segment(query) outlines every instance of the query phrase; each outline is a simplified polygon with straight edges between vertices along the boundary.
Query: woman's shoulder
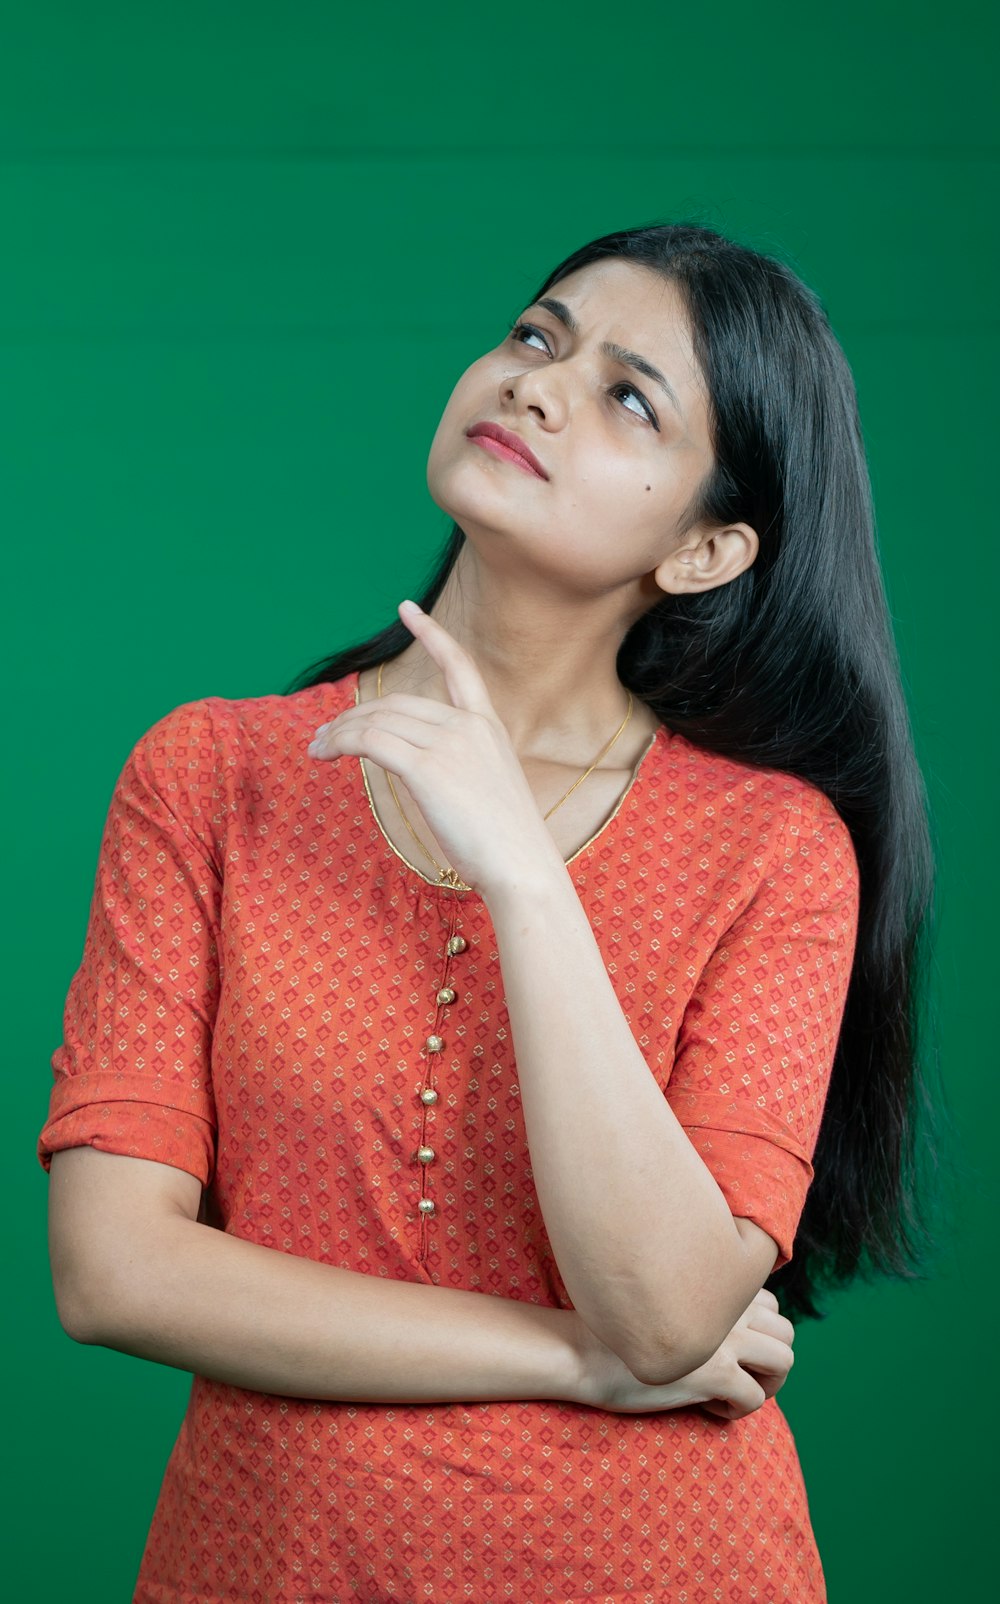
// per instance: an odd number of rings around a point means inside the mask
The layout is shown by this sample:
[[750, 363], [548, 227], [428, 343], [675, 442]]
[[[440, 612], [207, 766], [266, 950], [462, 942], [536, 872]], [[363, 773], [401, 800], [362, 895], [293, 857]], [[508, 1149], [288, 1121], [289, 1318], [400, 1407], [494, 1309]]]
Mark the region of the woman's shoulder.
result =
[[273, 754], [284, 746], [297, 748], [307, 732], [310, 739], [316, 726], [343, 711], [354, 699], [357, 676], [352, 674], [338, 681], [311, 686], [289, 693], [273, 693], [241, 699], [210, 695], [180, 704], [152, 724], [138, 740], [133, 753], [147, 760], [200, 766], [201, 760], [230, 761], [258, 750]]
[[742, 830], [752, 826], [786, 850], [807, 838], [820, 839], [853, 861], [854, 849], [850, 831], [829, 795], [813, 782], [785, 770], [759, 766], [705, 748], [677, 732], [665, 732], [663, 763], [665, 790], [701, 816], [709, 809], [714, 816], [740, 822]]
[[173, 817], [179, 828], [202, 837], [221, 853], [231, 826], [290, 804], [308, 782], [309, 759], [306, 751], [317, 725], [335, 716], [354, 700], [356, 676], [290, 693], [241, 698], [208, 696], [180, 704], [149, 726], [135, 743], [120, 774], [111, 807], [124, 819], [134, 820], [153, 814]]

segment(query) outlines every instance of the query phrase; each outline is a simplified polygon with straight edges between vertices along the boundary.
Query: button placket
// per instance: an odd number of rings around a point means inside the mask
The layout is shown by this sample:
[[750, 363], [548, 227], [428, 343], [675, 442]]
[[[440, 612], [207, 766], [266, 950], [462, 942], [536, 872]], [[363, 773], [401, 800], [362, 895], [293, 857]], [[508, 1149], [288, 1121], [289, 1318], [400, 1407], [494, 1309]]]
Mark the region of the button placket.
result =
[[452, 926], [444, 947], [444, 972], [436, 990], [434, 1028], [425, 1039], [423, 1046], [426, 1063], [424, 1083], [416, 1089], [421, 1108], [420, 1141], [415, 1153], [415, 1159], [421, 1170], [421, 1195], [417, 1204], [420, 1227], [419, 1257], [425, 1257], [428, 1247], [427, 1224], [437, 1211], [437, 1202], [429, 1194], [432, 1172], [437, 1156], [432, 1140], [433, 1113], [441, 1095], [433, 1082], [434, 1060], [446, 1047], [446, 1038], [442, 1032], [447, 1028], [447, 1012], [456, 1002], [458, 994], [452, 983], [452, 967], [455, 959], [467, 950], [468, 941]]

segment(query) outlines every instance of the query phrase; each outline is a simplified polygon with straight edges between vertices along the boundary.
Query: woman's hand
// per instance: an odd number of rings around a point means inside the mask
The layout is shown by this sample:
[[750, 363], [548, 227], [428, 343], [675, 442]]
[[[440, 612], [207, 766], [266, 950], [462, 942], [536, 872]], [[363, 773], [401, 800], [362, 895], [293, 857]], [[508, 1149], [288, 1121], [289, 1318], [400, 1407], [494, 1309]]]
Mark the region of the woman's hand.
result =
[[778, 1312], [778, 1301], [772, 1292], [760, 1290], [712, 1358], [692, 1373], [660, 1387], [638, 1382], [621, 1359], [581, 1324], [583, 1379], [575, 1401], [619, 1413], [641, 1413], [699, 1405], [724, 1420], [736, 1420], [755, 1411], [783, 1385], [793, 1364], [794, 1326]]
[[441, 671], [452, 705], [404, 694], [392, 694], [348, 709], [318, 729], [308, 752], [323, 761], [351, 754], [372, 761], [404, 781], [452, 868], [486, 897], [490, 887], [563, 868], [505, 728], [494, 710], [485, 684], [473, 659], [440, 624], [409, 600], [399, 607], [400, 617]]

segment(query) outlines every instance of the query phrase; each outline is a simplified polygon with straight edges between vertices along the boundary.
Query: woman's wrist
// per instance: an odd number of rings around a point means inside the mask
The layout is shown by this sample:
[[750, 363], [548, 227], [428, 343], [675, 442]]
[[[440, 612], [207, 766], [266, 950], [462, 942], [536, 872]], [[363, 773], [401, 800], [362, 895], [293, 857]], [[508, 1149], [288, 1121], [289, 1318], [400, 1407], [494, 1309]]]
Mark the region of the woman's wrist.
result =
[[565, 1344], [561, 1382], [562, 1389], [558, 1395], [559, 1400], [596, 1407], [601, 1407], [599, 1379], [599, 1349], [603, 1347], [574, 1309], [553, 1311], [559, 1315], [561, 1337]]
[[553, 842], [551, 853], [542, 848], [537, 852], [506, 863], [502, 874], [494, 880], [480, 883], [479, 889], [488, 908], [495, 927], [505, 920], [523, 918], [526, 910], [535, 910], [540, 914], [542, 908], [555, 911], [562, 902], [570, 909], [578, 899], [564, 863]]

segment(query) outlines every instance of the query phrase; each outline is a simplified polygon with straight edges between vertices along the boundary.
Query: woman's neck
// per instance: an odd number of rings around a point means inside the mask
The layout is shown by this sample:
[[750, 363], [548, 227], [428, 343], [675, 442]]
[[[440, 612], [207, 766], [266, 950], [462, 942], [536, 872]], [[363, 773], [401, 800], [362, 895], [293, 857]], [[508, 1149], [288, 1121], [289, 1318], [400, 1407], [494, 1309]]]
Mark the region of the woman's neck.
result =
[[[484, 679], [491, 701], [521, 757], [564, 755], [572, 762], [572, 749], [591, 750], [624, 714], [628, 699], [616, 672], [616, 656], [629, 624], [620, 597], [608, 596], [585, 601], [539, 589], [538, 584], [485, 572], [472, 552], [463, 551], [432, 613], [473, 658]], [[385, 669], [385, 691], [398, 690], [448, 701], [442, 675], [416, 642]], [[632, 720], [638, 740], [656, 728], [656, 717], [637, 701]]]

